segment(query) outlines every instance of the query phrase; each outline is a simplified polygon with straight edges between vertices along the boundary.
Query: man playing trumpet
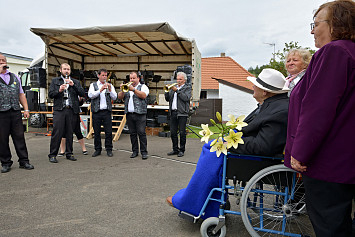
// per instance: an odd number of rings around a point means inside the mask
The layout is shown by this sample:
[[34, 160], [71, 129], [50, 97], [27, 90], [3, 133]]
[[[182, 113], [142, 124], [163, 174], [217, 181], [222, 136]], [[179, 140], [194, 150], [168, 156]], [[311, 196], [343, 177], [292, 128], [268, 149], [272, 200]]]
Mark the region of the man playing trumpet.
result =
[[[191, 96], [191, 85], [186, 84], [186, 74], [183, 72], [177, 72], [177, 86], [169, 86], [170, 90], [165, 92], [165, 99], [169, 102], [170, 122], [170, 127], [172, 143], [173, 150], [166, 155], [178, 155], [178, 157], [184, 156], [186, 140], [186, 124], [188, 116], [190, 100]], [[177, 132], [179, 128], [180, 140], [180, 149], [178, 146], [178, 139]]]
[[145, 129], [146, 125], [147, 103], [146, 98], [149, 93], [149, 88], [145, 85], [139, 83], [140, 79], [137, 72], [130, 72], [130, 80], [131, 84], [120, 84], [121, 90], [118, 94], [118, 99], [124, 99], [125, 109], [125, 113], [127, 117], [127, 124], [129, 129], [131, 142], [132, 146], [132, 154], [129, 158], [134, 158], [138, 156], [139, 151], [138, 142], [138, 138], [139, 136], [140, 147], [140, 151], [143, 159], [148, 159], [147, 146], [147, 141]]
[[93, 157], [100, 155], [102, 150], [101, 133], [101, 125], [103, 125], [105, 134], [105, 147], [107, 154], [107, 156], [112, 157], [113, 155], [112, 150], [113, 146], [112, 141], [112, 118], [111, 114], [112, 110], [112, 105], [111, 100], [116, 100], [117, 94], [113, 85], [106, 82], [108, 73], [106, 69], [100, 69], [98, 72], [98, 76], [99, 80], [97, 82], [91, 83], [88, 93], [88, 95], [91, 99], [91, 106], [93, 122], [94, 136], [94, 141], [95, 151], [92, 156]]

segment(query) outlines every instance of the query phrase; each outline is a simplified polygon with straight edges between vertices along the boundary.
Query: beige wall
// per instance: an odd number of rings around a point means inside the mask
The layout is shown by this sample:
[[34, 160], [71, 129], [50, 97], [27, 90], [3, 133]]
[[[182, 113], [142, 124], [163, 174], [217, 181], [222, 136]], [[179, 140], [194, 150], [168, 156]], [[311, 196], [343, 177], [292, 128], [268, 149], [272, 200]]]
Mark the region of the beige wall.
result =
[[14, 73], [14, 74], [18, 75], [18, 72], [21, 71], [25, 70], [30, 64], [32, 60], [25, 60], [17, 58], [14, 58], [10, 56], [5, 55], [7, 59], [7, 61], [9, 68], [10, 72]]

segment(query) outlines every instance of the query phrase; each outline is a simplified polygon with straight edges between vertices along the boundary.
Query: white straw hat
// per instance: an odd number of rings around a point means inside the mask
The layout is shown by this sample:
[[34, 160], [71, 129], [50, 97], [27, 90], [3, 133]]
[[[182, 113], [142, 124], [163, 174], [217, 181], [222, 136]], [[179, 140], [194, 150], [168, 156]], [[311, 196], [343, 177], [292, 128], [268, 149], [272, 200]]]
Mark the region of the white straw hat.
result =
[[267, 68], [262, 70], [262, 71], [257, 78], [253, 77], [247, 77], [248, 80], [251, 81], [254, 85], [263, 90], [270, 92], [279, 94], [288, 92], [290, 89], [287, 87], [285, 87], [286, 80], [283, 74], [275, 69]]

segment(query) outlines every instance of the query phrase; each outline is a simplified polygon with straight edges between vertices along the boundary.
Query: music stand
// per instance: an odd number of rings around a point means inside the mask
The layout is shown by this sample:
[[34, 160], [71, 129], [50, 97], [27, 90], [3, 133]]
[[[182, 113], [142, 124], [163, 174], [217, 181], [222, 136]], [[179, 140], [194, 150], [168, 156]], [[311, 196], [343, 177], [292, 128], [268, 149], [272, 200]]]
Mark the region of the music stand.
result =
[[156, 95], [157, 93], [157, 84], [161, 79], [162, 76], [158, 75], [154, 75], [152, 81], [153, 82], [157, 83], [156, 84]]

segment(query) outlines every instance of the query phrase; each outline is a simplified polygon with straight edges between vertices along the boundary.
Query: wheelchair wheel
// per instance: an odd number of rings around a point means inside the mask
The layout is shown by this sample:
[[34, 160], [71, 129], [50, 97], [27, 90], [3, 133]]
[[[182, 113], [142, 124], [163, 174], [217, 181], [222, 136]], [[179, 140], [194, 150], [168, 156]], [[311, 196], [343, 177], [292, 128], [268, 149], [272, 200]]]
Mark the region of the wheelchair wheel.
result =
[[286, 236], [315, 236], [313, 229], [306, 210], [305, 199], [305, 195], [302, 177], [299, 173], [282, 165], [274, 165], [261, 170], [250, 179], [243, 191], [240, 206], [242, 219], [245, 226], [251, 236], [277, 236], [281, 235]]
[[213, 230], [217, 225], [219, 221], [220, 220], [216, 217], [211, 217], [205, 220], [204, 220], [200, 228], [200, 232], [202, 237], [224, 237], [226, 234], [226, 227], [225, 225], [215, 234], [212, 233]]

